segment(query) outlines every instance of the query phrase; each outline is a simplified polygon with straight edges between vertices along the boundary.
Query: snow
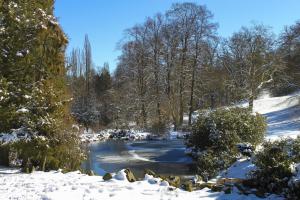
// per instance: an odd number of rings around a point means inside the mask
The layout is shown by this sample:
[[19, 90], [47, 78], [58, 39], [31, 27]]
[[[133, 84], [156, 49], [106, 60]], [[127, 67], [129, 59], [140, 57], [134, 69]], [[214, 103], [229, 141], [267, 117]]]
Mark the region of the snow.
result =
[[18, 52], [17, 51], [16, 56], [20, 57], [24, 57], [23, 56], [22, 52]]
[[[223, 200], [227, 199], [236, 200], [240, 199], [247, 200], [254, 200], [259, 198], [252, 194], [248, 195], [248, 196], [240, 194], [238, 190], [234, 188], [232, 194], [224, 194], [224, 192], [213, 192], [207, 188], [191, 192], [184, 191], [170, 186], [167, 182], [149, 175], [145, 176], [144, 180], [138, 181], [131, 183], [127, 181], [124, 170], [122, 170], [112, 177], [114, 178], [105, 182], [101, 176], [88, 176], [77, 171], [64, 174], [59, 171], [43, 172], [34, 172], [31, 174], [20, 173], [19, 170], [3, 168], [0, 167], [0, 199], [44, 200], [59, 200], [63, 199], [82, 200], [92, 199], [97, 200], [109, 199], [120, 200], [124, 200], [128, 199], [133, 200], [149, 200], [158, 199], [165, 200], [169, 199], [180, 200], [194, 200], [199, 199], [210, 200], [214, 199]], [[283, 199], [277, 196], [273, 195], [266, 198], [267, 199]]]
[[169, 133], [169, 138], [172, 139], [182, 139], [186, 138], [188, 134], [191, 134], [188, 132], [184, 132], [176, 131], [172, 131], [170, 132]]
[[246, 176], [250, 173], [249, 172], [257, 168], [255, 166], [252, 162], [252, 160], [243, 158], [237, 161], [230, 167], [229, 167], [226, 171], [222, 172], [220, 176], [224, 178], [233, 178], [244, 179], [249, 178]]
[[30, 111], [26, 108], [20, 108], [22, 109], [18, 109], [17, 112], [18, 113], [28, 113]]
[[[254, 101], [254, 106], [253, 111], [262, 114], [267, 117], [267, 121], [268, 125], [266, 140], [270, 140], [273, 141], [278, 139], [287, 137], [296, 138], [300, 133], [300, 92], [297, 92], [286, 96], [278, 97], [270, 97], [269, 93], [264, 93], [260, 98]], [[249, 103], [245, 103], [241, 105], [246, 108]]]
[[88, 131], [84, 131], [84, 133], [80, 135], [82, 143], [83, 142], [94, 142], [104, 140], [106, 140], [110, 138], [116, 139], [143, 140], [147, 139], [151, 134], [152, 133], [135, 130], [128, 130], [126, 131], [122, 130], [108, 129], [97, 132], [96, 133], [89, 129]]
[[30, 137], [26, 131], [25, 132], [23, 128], [19, 128], [21, 129], [14, 129], [13, 128], [12, 133], [0, 133], [0, 145], [4, 144], [11, 143], [22, 140], [30, 140]]
[[124, 169], [118, 172], [117, 173], [114, 177], [116, 180], [125, 181], [127, 180], [125, 170]]
[[292, 177], [289, 181], [289, 187], [294, 188], [294, 190], [298, 190], [298, 189], [300, 185], [300, 163], [296, 163], [291, 166], [291, 167], [293, 170], [294, 175]]
[[24, 95], [24, 98], [27, 99], [31, 99], [32, 97], [28, 95]]

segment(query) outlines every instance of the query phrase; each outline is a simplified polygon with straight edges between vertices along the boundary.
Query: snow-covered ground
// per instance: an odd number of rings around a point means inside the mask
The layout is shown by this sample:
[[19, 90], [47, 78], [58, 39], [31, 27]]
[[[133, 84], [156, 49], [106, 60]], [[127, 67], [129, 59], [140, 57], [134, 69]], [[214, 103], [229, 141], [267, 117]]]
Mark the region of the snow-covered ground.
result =
[[[56, 171], [46, 172], [34, 172], [31, 174], [24, 174], [17, 171], [19, 170], [6, 169], [0, 168], [0, 199], [40, 200], [65, 200], [69, 199], [76, 200], [103, 200], [107, 199], [122, 200], [167, 200], [171, 199], [178, 200], [180, 199], [185, 200], [203, 199], [208, 200], [214, 199], [223, 200], [246, 200], [259, 199], [259, 198], [251, 194], [247, 196], [240, 194], [238, 190], [234, 188], [232, 194], [224, 194], [224, 192], [211, 192], [211, 190], [207, 188], [193, 192], [189, 192], [174, 188], [169, 186], [167, 182], [160, 179], [154, 178], [150, 175], [146, 175], [144, 180], [131, 183], [127, 181], [124, 171], [118, 172], [110, 181], [104, 182], [101, 176], [90, 176], [82, 174], [78, 172], [73, 172], [65, 174]], [[266, 198], [267, 199], [282, 199], [273, 195]]]
[[[254, 112], [257, 112], [267, 117], [267, 121], [268, 125], [266, 140], [275, 140], [284, 137], [290, 137], [294, 138], [300, 134], [300, 92], [298, 92], [293, 94], [285, 96], [279, 97], [270, 97], [269, 95], [265, 95], [254, 101]], [[246, 102], [243, 106], [247, 106]]]

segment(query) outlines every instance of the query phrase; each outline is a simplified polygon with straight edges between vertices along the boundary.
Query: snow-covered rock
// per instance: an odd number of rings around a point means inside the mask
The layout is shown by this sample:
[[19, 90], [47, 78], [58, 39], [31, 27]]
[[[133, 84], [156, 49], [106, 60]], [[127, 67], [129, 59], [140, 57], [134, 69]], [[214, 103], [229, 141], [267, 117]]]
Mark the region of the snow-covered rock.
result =
[[116, 180], [127, 181], [125, 170], [124, 169], [116, 173], [114, 177]]

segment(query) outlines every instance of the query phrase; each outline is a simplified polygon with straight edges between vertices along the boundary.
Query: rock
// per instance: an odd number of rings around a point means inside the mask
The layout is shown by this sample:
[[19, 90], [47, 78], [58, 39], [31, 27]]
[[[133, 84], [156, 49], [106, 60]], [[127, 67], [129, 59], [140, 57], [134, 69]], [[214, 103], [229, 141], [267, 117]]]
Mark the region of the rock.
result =
[[248, 195], [252, 193], [248, 190], [248, 189], [244, 187], [244, 185], [239, 183], [235, 183], [234, 186], [238, 189], [241, 194]]
[[87, 174], [90, 176], [94, 176], [95, 175], [93, 171], [94, 170], [88, 170]]
[[168, 187], [169, 192], [170, 191], [173, 191], [177, 188], [172, 187]]
[[155, 178], [151, 178], [153, 179], [148, 179], [148, 183], [153, 184], [157, 184], [159, 181]]
[[213, 192], [219, 192], [223, 191], [224, 185], [213, 185], [211, 189]]
[[194, 184], [199, 183], [201, 183], [203, 180], [201, 176], [197, 175], [195, 175], [194, 179], [193, 177], [193, 182]]
[[162, 182], [161, 180], [160, 186], [169, 186], [169, 183], [168, 182], [163, 180]]
[[231, 194], [232, 192], [232, 187], [228, 186], [227, 186], [223, 188], [224, 193], [227, 194]]
[[202, 190], [203, 188], [207, 188], [211, 189], [212, 188], [214, 184], [212, 183], [204, 183], [200, 184], [195, 184], [196, 188]]
[[168, 176], [170, 177], [166, 178], [166, 182], [167, 180], [171, 186], [178, 187], [180, 186], [180, 177], [178, 176]]
[[247, 179], [243, 180], [242, 184], [247, 187], [252, 188], [258, 188], [259, 186], [259, 184], [257, 180], [253, 179]]
[[124, 172], [126, 173], [126, 177], [129, 182], [135, 182], [136, 180], [136, 179], [133, 173], [130, 169], [126, 169]]
[[145, 169], [145, 174], [151, 175], [152, 176], [156, 178], [158, 177], [155, 172], [149, 169]]
[[110, 173], [106, 173], [103, 177], [103, 180], [106, 181], [112, 179], [112, 175]]
[[254, 193], [257, 197], [261, 198], [265, 198], [265, 193], [263, 191], [259, 190], [258, 190]]
[[232, 185], [237, 183], [239, 184], [243, 184], [244, 179], [243, 181], [243, 179], [233, 178], [221, 178], [223, 179], [218, 179], [217, 181], [217, 185]]
[[187, 191], [192, 192], [193, 190], [193, 184], [189, 181], [185, 182], [182, 184], [182, 189], [186, 190]]

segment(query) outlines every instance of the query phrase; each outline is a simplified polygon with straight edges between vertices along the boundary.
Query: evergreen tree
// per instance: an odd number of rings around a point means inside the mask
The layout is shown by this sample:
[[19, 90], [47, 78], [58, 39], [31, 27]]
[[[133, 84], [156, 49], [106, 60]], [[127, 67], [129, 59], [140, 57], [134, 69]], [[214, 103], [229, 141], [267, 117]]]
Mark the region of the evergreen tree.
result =
[[100, 73], [96, 75], [95, 80], [95, 90], [98, 97], [101, 97], [107, 90], [111, 89], [112, 85], [112, 79], [109, 71], [109, 67], [108, 63], [105, 63]]
[[[43, 170], [57, 168], [75, 169], [79, 167], [81, 161], [80, 151], [77, 147], [78, 143], [77, 136], [68, 130], [72, 122], [69, 116], [68, 103], [70, 98], [66, 87], [64, 57], [65, 49], [68, 42], [66, 37], [53, 14], [53, 0], [31, 0], [27, 1], [13, 0], [2, 0], [0, 7], [0, 40], [3, 41], [0, 45], [1, 52], [0, 57], [0, 72], [1, 76], [0, 87], [1, 91], [5, 93], [5, 99], [1, 98], [0, 105], [0, 119], [1, 123], [0, 131], [7, 132], [12, 132], [13, 129], [18, 129], [22, 128], [31, 139], [29, 142], [22, 142], [13, 145], [23, 162], [23, 167], [27, 167], [30, 163], [39, 167]], [[38, 145], [38, 152], [36, 149]]]

